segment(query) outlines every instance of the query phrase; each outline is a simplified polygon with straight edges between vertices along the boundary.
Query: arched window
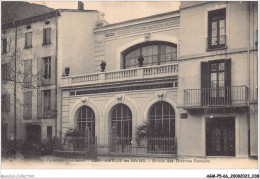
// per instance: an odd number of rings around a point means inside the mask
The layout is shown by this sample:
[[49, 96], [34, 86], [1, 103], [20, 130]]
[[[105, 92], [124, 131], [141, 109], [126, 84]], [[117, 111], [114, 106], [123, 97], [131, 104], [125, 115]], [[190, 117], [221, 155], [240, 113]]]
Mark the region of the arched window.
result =
[[137, 59], [141, 56], [144, 58], [143, 65], [143, 66], [147, 66], [164, 64], [177, 62], [177, 45], [171, 43], [159, 41], [154, 41], [152, 42], [147, 42], [136, 45], [126, 50], [122, 53], [123, 55], [123, 67], [124, 69], [138, 67], [139, 64]]
[[118, 104], [112, 109], [111, 114], [111, 151], [114, 152], [128, 152], [126, 151], [130, 149], [128, 148], [132, 143], [132, 115], [131, 111], [128, 106], [127, 106], [123, 104]]
[[150, 109], [149, 114], [149, 125], [150, 129], [152, 132], [150, 133], [154, 136], [152, 137], [175, 137], [175, 112], [173, 108], [169, 103], [162, 101], [163, 102], [158, 102], [153, 105]]
[[85, 135], [87, 135], [86, 132], [87, 130], [89, 133], [90, 137], [95, 137], [95, 117], [94, 112], [90, 107], [86, 106], [81, 106], [83, 107], [79, 108], [76, 114], [77, 120], [77, 127], [80, 132]]

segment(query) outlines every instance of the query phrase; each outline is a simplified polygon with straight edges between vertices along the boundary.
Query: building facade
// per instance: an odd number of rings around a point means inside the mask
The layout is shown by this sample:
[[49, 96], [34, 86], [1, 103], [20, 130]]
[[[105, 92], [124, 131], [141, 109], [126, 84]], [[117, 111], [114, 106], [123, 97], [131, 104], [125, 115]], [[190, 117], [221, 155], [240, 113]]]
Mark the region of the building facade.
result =
[[[26, 82], [16, 95], [24, 106], [18, 111], [17, 107], [17, 138], [24, 139], [28, 136], [39, 136], [33, 140], [42, 141], [50, 139], [54, 136], [64, 139], [70, 129], [76, 129], [88, 139], [94, 139], [98, 155], [143, 155], [196, 156], [231, 156], [240, 157], [257, 156], [258, 134], [258, 111], [257, 82], [258, 34], [257, 27], [258, 15], [257, 2], [181, 2], [180, 10], [113, 24], [108, 24], [103, 18], [103, 14], [97, 11], [73, 10], [59, 10], [29, 20], [23, 20], [21, 24], [2, 29], [2, 69], [8, 61], [8, 53], [16, 53], [17, 60], [22, 62], [22, 73], [27, 72], [36, 75], [35, 87], [29, 84], [34, 82], [24, 74], [22, 78]], [[12, 140], [13, 128], [13, 108], [6, 101], [11, 100], [13, 88], [11, 82], [6, 82], [10, 95], [5, 95], [2, 90], [2, 107], [2, 118], [8, 138]], [[9, 78], [6, 72], [2, 70], [2, 83], [4, 78]], [[15, 39], [16, 28], [18, 33]], [[9, 120], [6, 115], [10, 114]]]
[[[26, 140], [37, 143], [43, 143], [51, 141], [54, 136], [59, 136], [57, 122], [60, 117], [60, 87], [60, 78], [65, 75], [64, 69], [67, 65], [71, 67], [71, 74], [83, 73], [81, 72], [87, 69], [91, 72], [92, 67], [82, 61], [89, 61], [94, 58], [94, 50], [90, 48], [84, 51], [82, 47], [89, 46], [89, 42], [94, 41], [92, 34], [92, 30], [100, 19], [100, 13], [96, 11], [80, 9], [76, 10], [63, 10], [56, 10], [40, 15], [7, 23], [2, 25], [2, 64], [2, 136], [3, 146], [7, 145], [7, 141], [17, 140], [22, 142]], [[82, 54], [76, 59], [83, 64], [76, 69], [72, 67], [74, 63], [71, 57], [78, 53]], [[71, 41], [72, 37], [76, 41]], [[77, 48], [71, 48], [72, 45]]]

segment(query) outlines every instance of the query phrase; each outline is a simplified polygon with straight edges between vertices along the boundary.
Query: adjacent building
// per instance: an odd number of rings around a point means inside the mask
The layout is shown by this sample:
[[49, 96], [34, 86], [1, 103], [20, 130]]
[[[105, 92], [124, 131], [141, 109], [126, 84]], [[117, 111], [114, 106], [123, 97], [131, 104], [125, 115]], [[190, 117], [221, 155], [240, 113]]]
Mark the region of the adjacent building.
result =
[[258, 2], [181, 2], [180, 10], [112, 24], [108, 24], [103, 18], [104, 14], [97, 11], [83, 10], [81, 3], [78, 10], [58, 10], [38, 16], [3, 25], [2, 32], [2, 83], [10, 88], [2, 93], [2, 122], [8, 139], [13, 139], [13, 107], [8, 101], [14, 101], [12, 93], [14, 82], [6, 80], [10, 78], [9, 72], [6, 68], [13, 58], [20, 64], [23, 82], [22, 88], [17, 86], [17, 101], [21, 101], [22, 106], [16, 110], [17, 139], [28, 139], [34, 141], [50, 140], [54, 136], [63, 138], [70, 128], [75, 128], [89, 138], [94, 138], [98, 155], [135, 155], [202, 156], [229, 156], [240, 157], [257, 156], [258, 133], [258, 75], [257, 61], [258, 55]]

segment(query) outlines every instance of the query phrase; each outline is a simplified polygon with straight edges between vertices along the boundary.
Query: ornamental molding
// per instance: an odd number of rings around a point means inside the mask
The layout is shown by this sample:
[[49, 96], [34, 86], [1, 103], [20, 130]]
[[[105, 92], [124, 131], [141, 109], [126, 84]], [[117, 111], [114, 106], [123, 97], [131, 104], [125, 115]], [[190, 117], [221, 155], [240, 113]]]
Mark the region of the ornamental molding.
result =
[[165, 99], [166, 95], [166, 91], [161, 91], [157, 92], [157, 97], [159, 101], [163, 101]]
[[121, 95], [116, 95], [117, 102], [119, 103], [123, 103], [125, 98], [125, 94], [119, 94]]
[[89, 99], [89, 97], [82, 97], [81, 100], [82, 103], [86, 105], [88, 105]]

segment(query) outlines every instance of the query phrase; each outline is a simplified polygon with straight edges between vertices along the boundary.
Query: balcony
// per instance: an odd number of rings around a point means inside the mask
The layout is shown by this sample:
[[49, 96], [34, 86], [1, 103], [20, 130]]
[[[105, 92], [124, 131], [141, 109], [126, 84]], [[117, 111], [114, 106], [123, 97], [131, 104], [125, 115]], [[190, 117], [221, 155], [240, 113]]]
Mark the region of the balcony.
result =
[[61, 80], [61, 87], [64, 88], [74, 86], [86, 85], [95, 84], [100, 84], [104, 83], [117, 82], [133, 80], [137, 80], [153, 78], [157, 78], [171, 76], [177, 76], [178, 74], [178, 65], [176, 62], [175, 64], [171, 64], [154, 66], [135, 68], [116, 71], [107, 72], [103, 72], [91, 74], [87, 74], [75, 76], [62, 77]]
[[227, 36], [225, 35], [221, 35], [223, 36], [210, 37], [206, 39], [207, 41], [207, 51], [220, 50], [222, 50], [227, 48], [227, 40], [226, 42]]
[[214, 88], [192, 89], [188, 89], [184, 90], [184, 109], [208, 108], [230, 107], [236, 107], [247, 106], [248, 98], [248, 90], [247, 86], [243, 85], [244, 86], [236, 86], [221, 88]]

